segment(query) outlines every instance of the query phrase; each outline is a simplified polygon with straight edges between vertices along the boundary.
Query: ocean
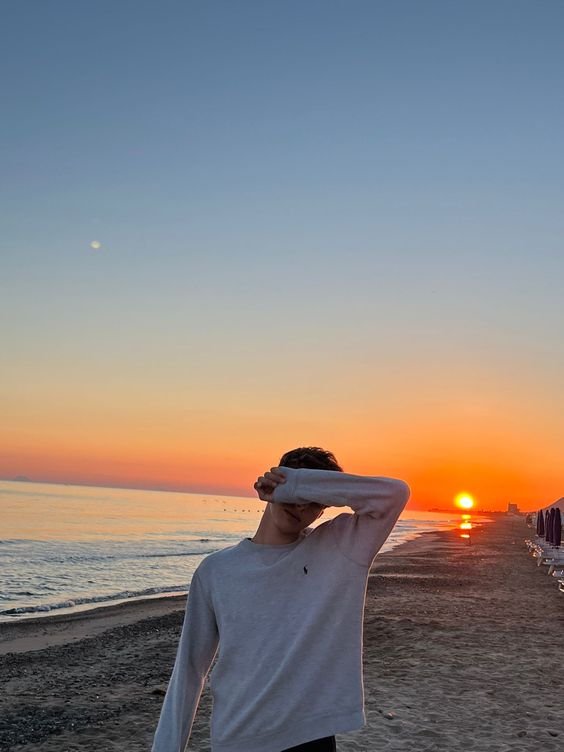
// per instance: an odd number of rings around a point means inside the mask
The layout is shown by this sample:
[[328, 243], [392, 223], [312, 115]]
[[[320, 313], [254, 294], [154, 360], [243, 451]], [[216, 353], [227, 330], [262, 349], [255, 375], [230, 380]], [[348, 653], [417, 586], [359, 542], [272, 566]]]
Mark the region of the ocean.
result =
[[[252, 537], [257, 529], [265, 503], [256, 498], [4, 481], [0, 482], [0, 623], [51, 613], [65, 613], [128, 600], [188, 592], [193, 573], [203, 558], [215, 551], [235, 544], [245, 537]], [[457, 526], [461, 515], [405, 510], [382, 551], [389, 550], [422, 532]], [[312, 528], [343, 512], [353, 512], [349, 507], [329, 507]]]

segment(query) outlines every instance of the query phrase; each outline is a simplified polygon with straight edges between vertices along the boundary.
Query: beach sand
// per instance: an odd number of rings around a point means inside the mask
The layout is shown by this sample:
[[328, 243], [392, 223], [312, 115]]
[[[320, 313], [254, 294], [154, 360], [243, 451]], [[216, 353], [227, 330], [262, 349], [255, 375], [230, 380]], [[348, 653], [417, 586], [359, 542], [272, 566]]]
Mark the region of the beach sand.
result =
[[[429, 533], [376, 558], [369, 579], [366, 601], [363, 662], [367, 724], [362, 730], [336, 736], [339, 752], [429, 752], [433, 750], [491, 752], [564, 749], [564, 597], [553, 580], [528, 556], [523, 541], [532, 534], [521, 519], [501, 517], [473, 532], [471, 546], [454, 531]], [[184, 613], [185, 595], [100, 608], [82, 614], [50, 616], [0, 626], [0, 655], [2, 692], [0, 698], [0, 746], [1, 750], [61, 752], [149, 751], [176, 651]], [[209, 732], [211, 697], [206, 681], [187, 750], [210, 751]]]

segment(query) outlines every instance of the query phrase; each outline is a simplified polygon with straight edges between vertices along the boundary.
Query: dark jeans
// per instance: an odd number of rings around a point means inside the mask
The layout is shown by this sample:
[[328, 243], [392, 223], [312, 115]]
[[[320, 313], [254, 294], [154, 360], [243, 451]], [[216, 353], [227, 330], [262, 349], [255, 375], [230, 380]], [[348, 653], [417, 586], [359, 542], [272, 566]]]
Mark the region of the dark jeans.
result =
[[284, 752], [336, 752], [337, 749], [335, 736], [325, 737], [292, 747], [281, 751]]

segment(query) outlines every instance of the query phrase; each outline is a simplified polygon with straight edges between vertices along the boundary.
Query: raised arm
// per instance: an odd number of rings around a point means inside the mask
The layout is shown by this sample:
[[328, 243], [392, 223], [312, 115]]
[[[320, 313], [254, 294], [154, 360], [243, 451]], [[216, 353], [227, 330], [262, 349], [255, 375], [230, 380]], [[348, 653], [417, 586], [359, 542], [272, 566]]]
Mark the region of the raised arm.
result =
[[276, 469], [285, 475], [287, 481], [275, 487], [272, 497], [272, 502], [297, 504], [314, 502], [331, 506], [348, 506], [354, 510], [354, 514], [344, 513], [327, 522], [331, 527], [340, 551], [348, 558], [361, 566], [368, 567], [388, 537], [407, 502], [410, 494], [410, 488], [404, 481], [390, 478], [354, 475], [330, 470], [298, 469], [282, 467]]
[[206, 677], [217, 650], [219, 638], [214, 611], [208, 601], [196, 570], [191, 581], [182, 630], [174, 666], [163, 704], [151, 752], [184, 752], [190, 733]]

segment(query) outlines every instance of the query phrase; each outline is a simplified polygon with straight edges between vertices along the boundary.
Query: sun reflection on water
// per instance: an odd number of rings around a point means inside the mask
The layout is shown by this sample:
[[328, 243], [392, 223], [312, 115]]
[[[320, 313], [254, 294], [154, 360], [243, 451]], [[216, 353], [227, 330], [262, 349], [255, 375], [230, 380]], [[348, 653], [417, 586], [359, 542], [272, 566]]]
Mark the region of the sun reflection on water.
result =
[[471, 535], [469, 531], [473, 530], [473, 525], [471, 521], [471, 516], [472, 515], [468, 514], [461, 515], [462, 520], [459, 524], [459, 529], [464, 532], [460, 532], [460, 537], [466, 540], [471, 545]]

